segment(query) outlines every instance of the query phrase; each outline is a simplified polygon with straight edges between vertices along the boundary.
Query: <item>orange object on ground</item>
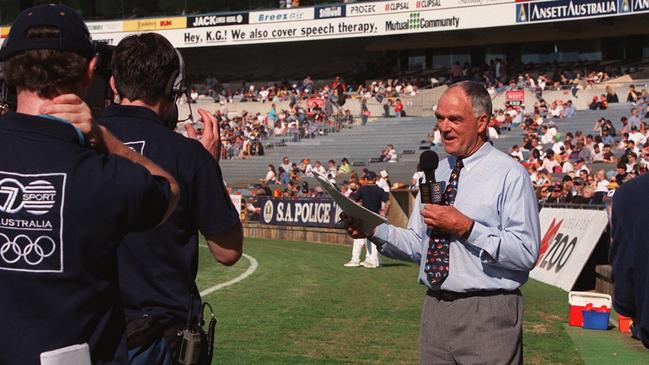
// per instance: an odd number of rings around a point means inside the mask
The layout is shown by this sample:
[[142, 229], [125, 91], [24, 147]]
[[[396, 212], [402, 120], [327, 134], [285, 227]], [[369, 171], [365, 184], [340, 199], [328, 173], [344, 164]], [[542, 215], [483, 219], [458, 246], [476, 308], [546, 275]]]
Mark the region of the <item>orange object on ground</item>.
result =
[[630, 333], [630, 327], [632, 323], [632, 319], [630, 317], [626, 317], [618, 314], [618, 326], [621, 333]]

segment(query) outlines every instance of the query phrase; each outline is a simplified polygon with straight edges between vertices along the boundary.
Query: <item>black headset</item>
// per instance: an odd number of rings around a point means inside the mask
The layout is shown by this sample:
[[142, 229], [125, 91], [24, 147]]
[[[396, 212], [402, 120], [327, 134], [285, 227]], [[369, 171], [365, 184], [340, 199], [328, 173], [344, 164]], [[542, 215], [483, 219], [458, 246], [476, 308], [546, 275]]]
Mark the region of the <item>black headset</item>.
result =
[[165, 91], [167, 96], [174, 101], [179, 97], [186, 93], [187, 89], [184, 84], [185, 73], [184, 66], [184, 60], [181, 54], [178, 50], [174, 48], [175, 51], [178, 58], [179, 64], [178, 69], [173, 72], [170, 77], [167, 83]]
[[[187, 90], [184, 80], [185, 79], [184, 60], [180, 52], [174, 48], [179, 61], [177, 70], [172, 73], [167, 83], [165, 91], [166, 95], [173, 103], [173, 107], [172, 111], [163, 117], [165, 124], [172, 130], [176, 128], [176, 124], [179, 122], [178, 117], [179, 112], [178, 111], [177, 101], [179, 97], [187, 94]], [[189, 110], [189, 117], [185, 120], [193, 120], [193, 116], [190, 103], [188, 104]]]

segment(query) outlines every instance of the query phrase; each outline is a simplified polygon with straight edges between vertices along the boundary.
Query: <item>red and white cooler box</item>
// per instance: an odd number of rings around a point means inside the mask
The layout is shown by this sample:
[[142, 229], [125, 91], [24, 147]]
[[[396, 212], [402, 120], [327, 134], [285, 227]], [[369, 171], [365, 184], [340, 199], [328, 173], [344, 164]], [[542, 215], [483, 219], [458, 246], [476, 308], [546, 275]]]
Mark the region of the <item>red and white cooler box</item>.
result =
[[583, 327], [584, 321], [582, 311], [597, 310], [595, 311], [610, 313], [612, 305], [612, 300], [611, 295], [591, 292], [585, 292], [571, 291], [569, 294], [569, 326]]

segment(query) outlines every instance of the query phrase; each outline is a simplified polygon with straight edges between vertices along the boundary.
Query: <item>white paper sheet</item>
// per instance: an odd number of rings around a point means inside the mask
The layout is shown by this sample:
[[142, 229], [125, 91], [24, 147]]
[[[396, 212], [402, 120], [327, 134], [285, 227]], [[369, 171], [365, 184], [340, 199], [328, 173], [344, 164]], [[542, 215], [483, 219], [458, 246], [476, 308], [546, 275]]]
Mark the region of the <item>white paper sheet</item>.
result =
[[91, 362], [88, 344], [84, 344], [74, 345], [46, 352], [40, 354], [41, 365], [91, 365]]
[[368, 234], [376, 227], [384, 223], [387, 223], [387, 219], [363, 207], [345, 196], [330, 183], [326, 177], [314, 173], [314, 176], [318, 182], [327, 193], [340, 207], [346, 215], [358, 219], [361, 223], [361, 229], [363, 233]]

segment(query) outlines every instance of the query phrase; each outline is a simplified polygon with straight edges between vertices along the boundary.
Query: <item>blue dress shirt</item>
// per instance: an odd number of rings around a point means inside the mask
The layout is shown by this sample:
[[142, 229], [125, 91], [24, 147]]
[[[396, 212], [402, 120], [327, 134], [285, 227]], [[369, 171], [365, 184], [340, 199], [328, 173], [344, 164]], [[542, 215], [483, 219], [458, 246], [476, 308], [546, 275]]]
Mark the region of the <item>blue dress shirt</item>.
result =
[[[478, 151], [463, 160], [464, 166], [460, 174], [457, 196], [454, 205], [460, 212], [474, 220], [474, 227], [466, 241], [451, 236], [449, 274], [440, 289], [457, 292], [465, 292], [496, 289], [515, 290], [526, 282], [538, 256], [540, 233], [538, 205], [528, 174], [524, 167], [503, 152], [497, 150], [489, 143], [485, 143]], [[418, 196], [406, 229], [384, 224], [378, 226], [370, 240], [379, 246], [379, 251], [385, 256], [420, 263], [419, 281], [431, 289], [439, 289], [430, 287], [424, 269], [429, 240], [429, 229], [420, 213], [422, 207]], [[452, 155], [441, 162], [436, 174], [436, 181], [447, 181], [456, 160]]]

